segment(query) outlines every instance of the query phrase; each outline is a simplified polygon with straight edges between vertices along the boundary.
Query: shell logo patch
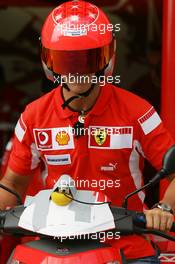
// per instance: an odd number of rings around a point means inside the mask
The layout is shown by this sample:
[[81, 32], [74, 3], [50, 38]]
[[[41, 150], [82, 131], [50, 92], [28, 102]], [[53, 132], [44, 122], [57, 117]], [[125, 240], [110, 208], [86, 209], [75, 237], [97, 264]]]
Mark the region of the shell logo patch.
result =
[[60, 145], [68, 145], [69, 141], [70, 141], [70, 137], [68, 133], [65, 131], [61, 131], [57, 133], [56, 138], [56, 142]]

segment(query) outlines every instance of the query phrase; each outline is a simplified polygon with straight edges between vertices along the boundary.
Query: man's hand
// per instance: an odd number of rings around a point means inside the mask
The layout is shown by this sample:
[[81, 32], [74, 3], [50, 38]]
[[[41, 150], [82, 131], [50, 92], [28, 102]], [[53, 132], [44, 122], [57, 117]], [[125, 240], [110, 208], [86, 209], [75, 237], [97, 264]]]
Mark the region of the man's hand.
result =
[[152, 229], [154, 229], [164, 231], [170, 231], [171, 228], [174, 221], [174, 216], [170, 213], [162, 210], [158, 208], [153, 208], [155, 209], [147, 210], [144, 213], [146, 217], [147, 224], [147, 228]]
[[[18, 193], [21, 198], [23, 198], [27, 189], [28, 186], [32, 178], [32, 175], [20, 175], [14, 172], [9, 168], [8, 167], [6, 173], [4, 176], [0, 182], [0, 183], [14, 191]], [[1, 188], [0, 189], [0, 210], [4, 210], [8, 206], [12, 207], [16, 205], [16, 197], [12, 194]]]

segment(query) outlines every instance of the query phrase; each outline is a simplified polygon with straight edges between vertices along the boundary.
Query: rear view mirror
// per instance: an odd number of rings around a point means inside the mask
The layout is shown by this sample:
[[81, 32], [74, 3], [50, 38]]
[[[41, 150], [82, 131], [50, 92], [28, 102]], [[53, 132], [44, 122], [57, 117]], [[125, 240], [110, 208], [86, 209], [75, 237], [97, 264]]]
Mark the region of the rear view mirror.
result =
[[164, 170], [166, 175], [170, 175], [169, 174], [175, 173], [175, 145], [173, 145], [165, 154], [163, 160], [162, 169]]

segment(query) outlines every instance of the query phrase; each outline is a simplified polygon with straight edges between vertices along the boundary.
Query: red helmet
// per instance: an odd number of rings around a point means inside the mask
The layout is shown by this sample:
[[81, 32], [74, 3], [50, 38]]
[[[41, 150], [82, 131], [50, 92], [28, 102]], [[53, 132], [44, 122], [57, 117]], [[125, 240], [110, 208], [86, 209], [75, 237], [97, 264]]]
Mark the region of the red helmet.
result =
[[113, 72], [116, 45], [115, 41], [109, 20], [102, 10], [101, 10], [96, 6], [90, 3], [82, 1], [71, 1], [62, 4], [54, 9], [49, 15], [46, 20], [43, 27], [41, 36], [42, 50], [41, 56], [44, 69], [47, 77], [52, 80], [54, 79], [54, 75], [63, 74], [84, 74], [101, 72], [105, 69], [108, 74]]

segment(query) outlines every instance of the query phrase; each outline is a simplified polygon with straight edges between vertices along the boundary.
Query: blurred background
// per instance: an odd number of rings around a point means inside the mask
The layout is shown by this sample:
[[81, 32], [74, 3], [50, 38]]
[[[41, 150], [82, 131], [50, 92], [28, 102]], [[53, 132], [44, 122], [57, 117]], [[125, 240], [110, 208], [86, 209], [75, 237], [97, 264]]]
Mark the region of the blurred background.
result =
[[[0, 157], [1, 161], [7, 143], [13, 133], [13, 130], [20, 114], [23, 111], [26, 104], [38, 97], [43, 93], [52, 89], [52, 84], [46, 81], [42, 68], [40, 58], [40, 47], [39, 38], [42, 25], [48, 13], [57, 5], [67, 1], [31, 0], [1, 0], [0, 3]], [[117, 61], [116, 74], [120, 76], [121, 81], [120, 86], [133, 92], [145, 98], [152, 104], [153, 104], [158, 112], [160, 111], [161, 69], [162, 19], [162, 0], [95, 0], [90, 2], [103, 8], [110, 18], [112, 23], [116, 24], [120, 23], [121, 30], [116, 33], [117, 43]], [[146, 166], [146, 174], [149, 179], [155, 171], [149, 166]], [[153, 203], [152, 196], [148, 196], [148, 203]]]

